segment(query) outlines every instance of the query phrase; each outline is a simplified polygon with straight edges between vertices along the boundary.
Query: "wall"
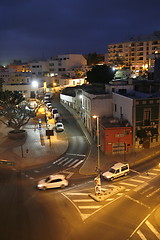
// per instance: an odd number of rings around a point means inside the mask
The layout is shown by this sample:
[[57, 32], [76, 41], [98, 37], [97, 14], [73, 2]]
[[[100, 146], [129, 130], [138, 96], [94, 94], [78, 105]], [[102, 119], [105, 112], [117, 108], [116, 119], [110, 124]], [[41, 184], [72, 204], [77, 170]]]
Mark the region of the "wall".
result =
[[128, 120], [128, 121], [132, 127], [133, 123], [133, 99], [116, 93], [113, 93], [113, 117], [121, 118], [122, 117], [127, 120]]

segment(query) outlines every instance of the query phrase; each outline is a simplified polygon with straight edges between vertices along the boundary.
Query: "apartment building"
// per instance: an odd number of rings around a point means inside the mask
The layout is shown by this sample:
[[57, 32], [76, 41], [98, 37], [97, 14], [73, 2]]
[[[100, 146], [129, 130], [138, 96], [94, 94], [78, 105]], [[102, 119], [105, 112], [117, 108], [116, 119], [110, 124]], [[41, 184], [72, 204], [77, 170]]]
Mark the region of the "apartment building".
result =
[[48, 61], [33, 61], [35, 62], [31, 62], [29, 63], [30, 67], [30, 70], [33, 76], [41, 77], [49, 75], [49, 66]]
[[155, 63], [150, 59], [149, 55], [153, 55], [159, 53], [160, 51], [160, 32], [154, 32], [153, 34], [147, 35], [143, 35], [136, 37], [131, 38], [127, 41], [118, 43], [109, 44], [108, 47], [108, 51], [106, 60], [108, 65], [111, 66], [128, 67], [132, 70], [136, 71], [140, 71], [145, 72], [149, 68]]
[[78, 54], [65, 54], [63, 55], [58, 55], [48, 60], [49, 64], [49, 71], [51, 75], [58, 75], [56, 74], [63, 75], [67, 75], [71, 70], [73, 71], [79, 68], [81, 68], [87, 65], [87, 60], [82, 56], [84, 55]]

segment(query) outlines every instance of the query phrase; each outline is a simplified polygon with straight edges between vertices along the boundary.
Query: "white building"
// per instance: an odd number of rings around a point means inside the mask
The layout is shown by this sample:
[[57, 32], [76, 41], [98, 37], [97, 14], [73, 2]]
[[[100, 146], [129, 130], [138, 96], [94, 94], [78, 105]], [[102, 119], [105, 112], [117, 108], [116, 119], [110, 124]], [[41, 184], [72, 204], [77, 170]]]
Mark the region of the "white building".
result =
[[36, 62], [32, 62], [28, 65], [30, 65], [30, 70], [32, 75], [35, 76], [40, 77], [49, 75], [49, 65], [48, 61], [34, 61]]
[[48, 60], [49, 64], [49, 71], [51, 75], [55, 75], [58, 74], [63, 75], [67, 75], [69, 71], [79, 68], [83, 68], [82, 67], [87, 65], [87, 60], [82, 56], [84, 55], [78, 54], [66, 54], [62, 55], [57, 55], [56, 57], [52, 57], [52, 58]]
[[99, 118], [103, 117], [104, 116], [111, 116], [112, 114], [112, 95], [103, 93], [104, 94], [97, 93], [93, 91], [90, 94], [88, 91], [82, 90], [82, 117], [85, 125], [90, 133], [92, 134], [92, 131], [94, 127], [93, 124], [94, 121], [93, 118], [94, 115], [99, 116]]

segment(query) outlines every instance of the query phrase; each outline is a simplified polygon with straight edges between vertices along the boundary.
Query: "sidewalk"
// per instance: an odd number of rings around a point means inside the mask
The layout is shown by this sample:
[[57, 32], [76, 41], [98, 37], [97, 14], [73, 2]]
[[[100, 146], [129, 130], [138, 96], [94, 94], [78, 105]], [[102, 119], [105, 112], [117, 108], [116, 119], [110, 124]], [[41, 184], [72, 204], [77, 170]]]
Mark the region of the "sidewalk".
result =
[[[42, 164], [53, 161], [61, 155], [67, 150], [68, 146], [67, 136], [66, 136], [65, 132], [59, 133], [57, 134], [54, 130], [54, 136], [50, 136], [50, 141], [46, 135], [46, 124], [44, 120], [44, 114], [39, 113], [34, 119], [30, 119], [29, 123], [23, 128], [27, 131], [27, 135], [26, 139], [16, 140], [9, 139], [7, 135], [10, 130], [12, 130], [0, 122], [0, 160], [4, 160], [11, 161], [15, 163], [14, 167], [18, 170], [20, 169], [24, 169], [28, 168], [35, 167]], [[40, 117], [42, 120], [42, 130], [38, 129], [38, 120]], [[52, 129], [54, 125], [50, 124]]]

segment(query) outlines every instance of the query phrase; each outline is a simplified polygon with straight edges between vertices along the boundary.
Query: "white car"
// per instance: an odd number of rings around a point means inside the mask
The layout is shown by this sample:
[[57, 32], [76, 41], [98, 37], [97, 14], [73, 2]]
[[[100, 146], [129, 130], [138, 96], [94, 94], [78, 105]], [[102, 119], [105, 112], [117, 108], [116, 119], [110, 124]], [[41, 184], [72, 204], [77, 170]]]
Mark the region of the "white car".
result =
[[113, 165], [108, 171], [103, 173], [102, 175], [106, 180], [110, 180], [111, 181], [121, 176], [125, 176], [129, 173], [130, 169], [129, 168], [129, 164], [125, 163], [117, 163]]
[[64, 175], [56, 174], [58, 175], [51, 175], [49, 176], [45, 179], [40, 180], [38, 183], [37, 188], [43, 190], [45, 190], [49, 188], [62, 188], [68, 186], [68, 179], [67, 181]]
[[61, 132], [65, 130], [64, 129], [63, 123], [59, 122], [58, 121], [55, 125], [55, 128], [57, 132]]
[[51, 102], [47, 102], [49, 103], [46, 103], [46, 107], [48, 107], [52, 106]]

